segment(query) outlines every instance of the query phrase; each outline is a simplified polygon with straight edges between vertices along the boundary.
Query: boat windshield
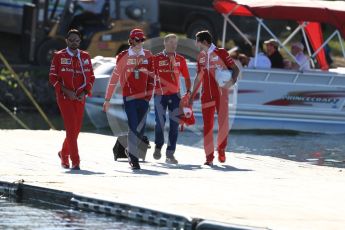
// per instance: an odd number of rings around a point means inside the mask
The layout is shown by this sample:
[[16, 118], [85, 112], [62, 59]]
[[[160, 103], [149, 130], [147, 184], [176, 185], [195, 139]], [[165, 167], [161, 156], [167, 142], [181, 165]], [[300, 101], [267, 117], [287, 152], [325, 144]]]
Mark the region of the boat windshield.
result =
[[94, 69], [94, 74], [97, 75], [111, 75], [115, 65], [114, 63], [105, 63], [103, 64], [102, 64], [98, 66]]

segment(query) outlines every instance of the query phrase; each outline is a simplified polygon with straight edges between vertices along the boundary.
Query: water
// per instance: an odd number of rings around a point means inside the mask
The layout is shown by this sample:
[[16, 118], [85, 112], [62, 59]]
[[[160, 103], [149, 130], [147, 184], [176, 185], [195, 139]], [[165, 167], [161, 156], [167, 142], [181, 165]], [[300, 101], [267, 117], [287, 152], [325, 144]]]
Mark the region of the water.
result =
[[130, 230], [168, 230], [170, 229], [156, 226], [151, 226], [146, 224], [125, 220], [127, 219], [120, 219], [110, 216], [88, 212], [83, 212], [70, 209], [66, 209], [38, 208], [31, 205], [18, 203], [14, 203], [4, 199], [0, 199], [0, 229], [23, 230], [66, 230], [78, 230], [82, 229], [99, 230], [113, 229]]
[[[276, 157], [302, 162], [308, 162], [312, 164], [322, 165], [345, 168], [345, 135], [311, 134], [313, 133], [283, 132], [242, 131], [231, 131], [228, 141], [227, 151]], [[16, 114], [32, 129], [48, 129], [48, 127], [38, 113], [20, 111]], [[203, 138], [201, 133], [194, 133], [186, 131], [179, 134], [178, 144], [189, 145], [199, 148], [203, 148]], [[14, 129], [20, 127], [9, 115], [0, 113], [0, 129]], [[92, 132], [101, 134], [112, 135], [111, 129], [96, 130], [89, 120], [85, 113], [82, 131]], [[57, 129], [63, 129], [63, 125], [60, 116], [55, 114], [48, 116]], [[154, 134], [152, 130], [146, 133], [151, 141], [154, 141]]]

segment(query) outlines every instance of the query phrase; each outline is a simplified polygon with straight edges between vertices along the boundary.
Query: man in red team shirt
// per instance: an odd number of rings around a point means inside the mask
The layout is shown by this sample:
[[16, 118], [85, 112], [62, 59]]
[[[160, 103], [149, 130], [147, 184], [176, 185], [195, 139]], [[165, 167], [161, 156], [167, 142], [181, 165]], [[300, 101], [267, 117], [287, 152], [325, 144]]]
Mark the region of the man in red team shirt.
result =
[[186, 89], [188, 94], [190, 94], [191, 83], [186, 61], [184, 57], [176, 53], [177, 44], [178, 40], [176, 34], [169, 34], [164, 37], [164, 43], [165, 49], [154, 57], [155, 78], [156, 77], [154, 96], [155, 114], [155, 119], [156, 123], [155, 128], [155, 150], [153, 155], [156, 160], [161, 159], [161, 149], [164, 143], [164, 128], [166, 120], [166, 111], [168, 108], [169, 114], [169, 135], [166, 153], [166, 163], [178, 164], [178, 162], [174, 156], [178, 134], [179, 118], [180, 113], [179, 109], [180, 99], [180, 87], [179, 83], [181, 74], [185, 79]]
[[[227, 138], [229, 130], [228, 111], [228, 103], [229, 88], [236, 83], [239, 72], [238, 68], [225, 49], [216, 47], [212, 42], [212, 35], [207, 31], [201, 31], [196, 34], [196, 45], [200, 50], [197, 60], [197, 76], [194, 82], [192, 94], [193, 96], [202, 82], [202, 94], [201, 98], [204, 129], [204, 148], [206, 155], [206, 160], [205, 165], [213, 165], [214, 153], [213, 133], [214, 121], [214, 114], [217, 110], [218, 118], [218, 135], [217, 140], [218, 160], [222, 163], [226, 161], [225, 152], [227, 144]], [[220, 85], [215, 76], [217, 70], [232, 70], [231, 79], [227, 81], [224, 85]], [[189, 102], [193, 103], [193, 97]]]
[[62, 149], [58, 154], [61, 160], [61, 164], [63, 168], [70, 168], [69, 157], [72, 163], [72, 170], [80, 170], [80, 160], [78, 150], [77, 139], [82, 125], [85, 102], [85, 97], [91, 95], [91, 90], [95, 79], [91, 61], [89, 54], [86, 52], [78, 49], [81, 39], [81, 33], [77, 30], [70, 30], [67, 34], [66, 38], [67, 48], [59, 51], [54, 54], [50, 69], [49, 78], [50, 83], [54, 86], [56, 94], [57, 101], [63, 120], [66, 131], [66, 137], [63, 143]]
[[121, 86], [125, 110], [128, 120], [129, 129], [127, 142], [128, 146], [127, 150], [129, 158], [129, 162], [133, 170], [141, 169], [138, 160], [138, 146], [143, 137], [146, 121], [147, 113], [149, 109], [149, 102], [152, 96], [154, 84], [154, 79], [152, 55], [150, 51], [143, 49], [143, 43], [145, 39], [144, 32], [140, 29], [134, 29], [130, 32], [129, 41], [130, 48], [117, 55], [116, 61], [116, 65], [114, 69], [106, 91], [105, 100], [103, 105], [103, 109], [106, 113], [110, 106], [110, 100], [114, 92], [116, 85], [119, 81]]

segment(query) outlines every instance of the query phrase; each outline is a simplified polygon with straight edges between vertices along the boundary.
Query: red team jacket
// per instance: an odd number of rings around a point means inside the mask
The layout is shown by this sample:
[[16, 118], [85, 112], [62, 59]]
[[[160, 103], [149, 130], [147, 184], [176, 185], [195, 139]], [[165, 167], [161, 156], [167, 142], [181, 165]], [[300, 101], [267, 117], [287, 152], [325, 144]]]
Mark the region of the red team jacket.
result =
[[58, 98], [65, 98], [61, 89], [61, 84], [68, 89], [74, 91], [78, 95], [84, 91], [91, 97], [91, 90], [95, 79], [89, 54], [87, 52], [80, 50], [77, 56], [73, 56], [73, 54], [66, 48], [55, 53], [51, 64], [49, 76], [49, 81], [55, 88], [56, 94]]
[[153, 60], [153, 54], [148, 50], [142, 50], [140, 56], [135, 56], [130, 47], [129, 49], [122, 52], [117, 56], [116, 61], [116, 65], [113, 71], [106, 93], [105, 98], [110, 99], [115, 89], [117, 82], [119, 81], [122, 88], [122, 95], [126, 97], [129, 96], [138, 99], [143, 99], [150, 100], [152, 96], [152, 93], [154, 85]]
[[219, 88], [217, 83], [215, 79], [215, 70], [218, 68], [227, 69], [225, 68], [231, 69], [231, 67], [234, 62], [232, 58], [231, 58], [226, 50], [222, 48], [218, 48], [213, 45], [212, 44], [208, 52], [203, 51], [198, 55], [197, 62], [197, 70], [198, 74], [201, 70], [205, 71], [202, 77], [202, 102], [208, 102], [214, 99], [219, 96]]
[[180, 91], [179, 78], [181, 74], [185, 78], [190, 78], [185, 58], [179, 54], [175, 54], [171, 59], [165, 51], [155, 54], [154, 60], [155, 74], [156, 78], [155, 87], [155, 95], [169, 95], [177, 93]]

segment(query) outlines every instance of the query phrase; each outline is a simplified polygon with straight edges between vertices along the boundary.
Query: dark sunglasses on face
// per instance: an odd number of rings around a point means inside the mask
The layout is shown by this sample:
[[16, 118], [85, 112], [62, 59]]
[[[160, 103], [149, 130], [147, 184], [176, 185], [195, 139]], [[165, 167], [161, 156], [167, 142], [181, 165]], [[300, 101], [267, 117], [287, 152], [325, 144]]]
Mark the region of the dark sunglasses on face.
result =
[[74, 40], [70, 39], [66, 39], [71, 43], [79, 43], [82, 41], [79, 39], [74, 39], [76, 40], [72, 39]]
[[144, 38], [138, 39], [140, 38], [135, 38], [134, 41], [137, 42], [144, 42], [146, 40]]

